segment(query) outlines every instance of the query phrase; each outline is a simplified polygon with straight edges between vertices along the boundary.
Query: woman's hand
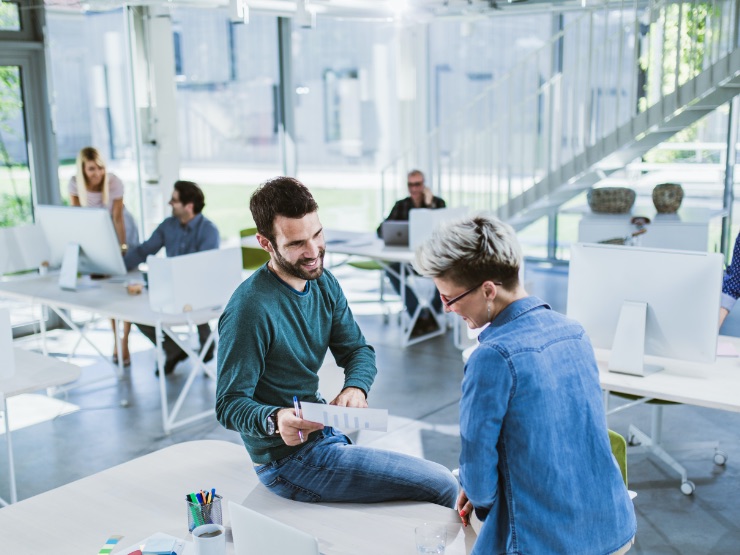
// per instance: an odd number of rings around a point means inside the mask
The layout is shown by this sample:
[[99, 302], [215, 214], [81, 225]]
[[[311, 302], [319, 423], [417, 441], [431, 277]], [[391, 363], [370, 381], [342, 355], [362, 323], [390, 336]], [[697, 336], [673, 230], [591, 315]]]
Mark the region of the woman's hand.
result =
[[470, 503], [464, 490], [461, 490], [458, 496], [456, 507], [462, 521], [463, 526], [467, 527], [470, 523], [470, 516], [474, 509], [472, 503]]

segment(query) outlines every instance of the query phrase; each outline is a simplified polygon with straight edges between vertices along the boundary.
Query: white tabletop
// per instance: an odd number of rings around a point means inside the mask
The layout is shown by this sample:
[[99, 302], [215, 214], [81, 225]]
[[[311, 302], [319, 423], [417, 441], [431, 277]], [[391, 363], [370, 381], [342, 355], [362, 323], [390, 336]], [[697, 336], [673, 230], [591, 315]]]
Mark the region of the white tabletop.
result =
[[0, 379], [0, 395], [7, 397], [35, 391], [71, 382], [78, 379], [81, 371], [78, 366], [60, 361], [54, 358], [14, 347], [16, 371], [11, 378]]
[[[596, 356], [599, 367], [601, 387], [606, 390], [700, 406], [736, 412], [740, 412], [740, 357], [717, 357], [715, 364], [692, 363], [656, 357], [645, 357], [646, 363], [662, 365], [664, 370], [642, 377], [607, 371], [609, 350], [596, 349]], [[740, 353], [740, 338], [720, 336], [720, 342], [731, 344]]]
[[407, 247], [387, 246], [373, 233], [364, 233], [352, 232], [330, 229], [325, 229], [326, 251], [333, 253], [360, 256], [383, 261], [411, 264], [415, 258], [414, 252]]
[[[735, 412], [740, 412], [740, 357], [718, 356], [714, 364], [702, 363], [693, 363], [656, 357], [645, 357], [645, 363], [661, 365], [663, 370], [643, 377], [608, 371], [608, 360], [610, 351], [605, 349], [594, 349], [599, 369], [599, 378], [602, 389], [622, 393]], [[740, 338], [725, 336], [720, 336], [719, 341], [733, 346], [740, 353]], [[463, 351], [463, 361], [466, 363], [477, 344]]]
[[[383, 261], [403, 263], [413, 263], [415, 256], [414, 252], [407, 247], [387, 247], [375, 233], [367, 232], [357, 232], [334, 229], [324, 229], [324, 234], [327, 252], [332, 253], [359, 256]], [[255, 236], [250, 236], [242, 239], [242, 246], [258, 249], [259, 245]]]
[[55, 306], [60, 308], [85, 310], [115, 319], [153, 326], [159, 321], [164, 325], [176, 325], [190, 321], [196, 324], [204, 323], [219, 316], [222, 309], [200, 310], [188, 313], [188, 318], [183, 314], [166, 314], [154, 311], [150, 308], [147, 290], [137, 295], [128, 295], [125, 283], [130, 279], [140, 278], [140, 274], [134, 272], [127, 277], [93, 281], [94, 287], [71, 291], [61, 289], [58, 284], [58, 275], [51, 274], [23, 280], [0, 282], [0, 296]]
[[[185, 495], [196, 489], [214, 487], [223, 497], [224, 525], [229, 527], [228, 500], [240, 503], [319, 537], [321, 552], [326, 555], [370, 555], [414, 552], [414, 527], [423, 522], [445, 523], [449, 531], [447, 555], [459, 555], [470, 552], [475, 535], [471, 527], [461, 528], [456, 511], [427, 503], [384, 503], [369, 505], [343, 504], [310, 504], [285, 500], [270, 493], [259, 483], [243, 446], [221, 441], [204, 440], [177, 444], [15, 504], [0, 510], [0, 532], [3, 553], [43, 553], [66, 554], [96, 553], [111, 535], [124, 535], [118, 547], [128, 546], [160, 531], [184, 539], [188, 538]], [[226, 553], [234, 554], [233, 544], [228, 540]]]

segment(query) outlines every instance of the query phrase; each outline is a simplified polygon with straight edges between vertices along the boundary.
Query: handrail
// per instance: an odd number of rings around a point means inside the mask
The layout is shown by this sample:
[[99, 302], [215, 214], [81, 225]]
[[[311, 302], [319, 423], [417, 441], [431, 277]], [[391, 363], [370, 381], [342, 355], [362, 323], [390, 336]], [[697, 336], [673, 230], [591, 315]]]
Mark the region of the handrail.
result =
[[[476, 209], [497, 209], [552, 174], [560, 176], [588, 151], [598, 146], [619, 148], [607, 143], [619, 129], [632, 129], [636, 118], [672, 95], [695, 77], [734, 49], [736, 37], [736, 4], [734, 0], [684, 1], [656, 0], [646, 3], [636, 0], [622, 0], [618, 6], [610, 4], [586, 10], [549, 39], [546, 44], [523, 57], [516, 65], [457, 110], [381, 170], [381, 210], [386, 211], [386, 201], [395, 198], [403, 186], [404, 172], [428, 159], [427, 170], [434, 189]], [[562, 52], [561, 66], [544, 70], [555, 47]]]

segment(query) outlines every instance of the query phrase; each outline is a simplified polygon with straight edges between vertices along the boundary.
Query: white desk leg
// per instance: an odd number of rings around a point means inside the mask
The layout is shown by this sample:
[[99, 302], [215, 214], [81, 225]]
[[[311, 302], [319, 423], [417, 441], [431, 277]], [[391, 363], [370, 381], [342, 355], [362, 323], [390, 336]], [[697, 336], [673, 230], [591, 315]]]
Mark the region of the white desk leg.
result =
[[183, 386], [173, 407], [166, 420], [165, 429], [168, 432], [176, 428], [190, 423], [206, 417], [210, 417], [214, 415], [215, 409], [210, 409], [180, 420], [176, 421], [177, 416], [182, 407], [195, 379], [202, 370], [209, 376], [215, 379], [216, 375], [207, 367], [203, 361], [205, 355], [215, 336], [216, 331], [212, 330], [207, 340], [203, 346], [199, 354], [194, 353], [188, 344], [181, 341], [177, 334], [171, 328], [163, 328], [164, 332], [187, 354], [192, 363], [192, 367], [185, 384]]
[[122, 345], [122, 337], [123, 331], [121, 327], [121, 321], [117, 319], [114, 319], [116, 348], [116, 352], [118, 353], [117, 362], [117, 373], [119, 380], [123, 378], [124, 372], [124, 367]]
[[165, 377], [164, 373], [165, 361], [164, 351], [162, 346], [163, 340], [163, 332], [161, 322], [158, 321], [155, 326], [156, 347], [156, 351], [158, 374], [162, 414], [163, 430], [168, 434], [171, 430], [169, 425], [168, 410], [168, 403], [167, 399]]
[[41, 310], [40, 329], [42, 344], [42, 352], [44, 356], [48, 356], [48, 351], [46, 339], [46, 322], [48, 315], [48, 310], [46, 305], [40, 304]]
[[[4, 395], [0, 395], [0, 407], [2, 410], [4, 417], [5, 433], [8, 452], [9, 473], [10, 495], [10, 503], [16, 503], [17, 501], [16, 481], [14, 469], [14, 462], [12, 448], [12, 440], [9, 425], [9, 420], [7, 406], [7, 400]], [[9, 505], [1, 497], [0, 499], [0, 505]]]

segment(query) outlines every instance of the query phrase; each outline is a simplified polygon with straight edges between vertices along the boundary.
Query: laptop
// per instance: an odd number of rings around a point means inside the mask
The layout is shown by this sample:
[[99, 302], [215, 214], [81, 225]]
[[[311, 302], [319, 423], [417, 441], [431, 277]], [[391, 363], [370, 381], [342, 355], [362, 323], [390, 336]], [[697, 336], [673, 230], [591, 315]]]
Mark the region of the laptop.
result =
[[259, 513], [253, 510], [230, 501], [229, 508], [235, 552], [235, 555], [321, 555], [317, 538], [297, 529]]
[[386, 221], [382, 223], [381, 230], [381, 236], [386, 246], [403, 246], [407, 247], [409, 244], [409, 221]]

